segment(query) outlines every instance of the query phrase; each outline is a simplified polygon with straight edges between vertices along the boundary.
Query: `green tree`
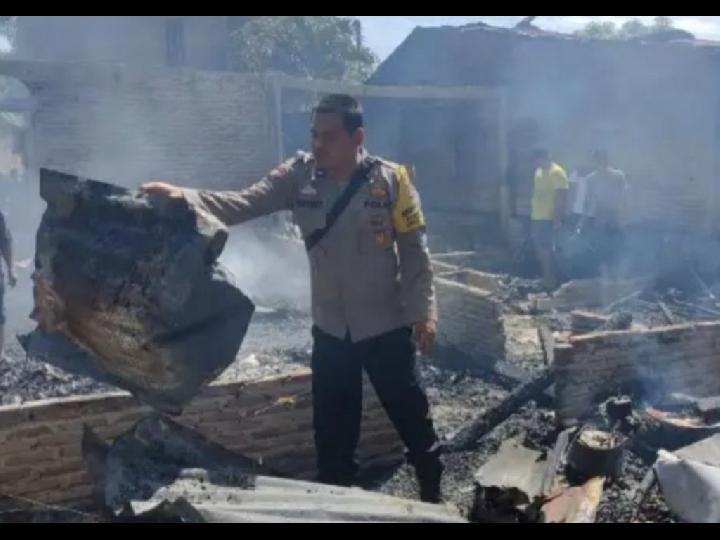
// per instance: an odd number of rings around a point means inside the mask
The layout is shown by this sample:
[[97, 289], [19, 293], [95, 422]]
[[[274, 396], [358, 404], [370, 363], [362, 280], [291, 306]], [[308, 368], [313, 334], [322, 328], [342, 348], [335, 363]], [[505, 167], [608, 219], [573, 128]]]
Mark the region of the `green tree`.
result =
[[642, 36], [649, 34], [651, 30], [651, 28], [647, 26], [637, 19], [633, 19], [624, 23], [621, 27], [616, 37], [620, 38], [625, 39]]
[[617, 37], [617, 30], [616, 25], [612, 22], [590, 21], [592, 22], [587, 23], [585, 27], [576, 33], [578, 35], [584, 37], [596, 39], [609, 39]]
[[6, 40], [12, 46], [14, 41], [15, 33], [15, 25], [17, 17], [15, 16], [0, 16], [0, 36]]
[[674, 29], [672, 21], [669, 17], [661, 16], [657, 16], [651, 25], [647, 25], [638, 19], [633, 19], [624, 23], [619, 29], [611, 22], [606, 22], [592, 21], [588, 23], [580, 30], [576, 32], [578, 36], [597, 39], [630, 39], [650, 35], [655, 33]]
[[350, 17], [324, 16], [255, 16], [241, 18], [231, 33], [231, 66], [236, 70], [246, 72], [261, 72], [271, 70], [308, 77], [355, 81], [359, 82], [367, 79], [374, 69], [377, 59], [364, 43], [361, 24], [358, 20]]
[[665, 30], [674, 28], [672, 22], [671, 18], [664, 16], [658, 16], [654, 18], [653, 29], [656, 30]]

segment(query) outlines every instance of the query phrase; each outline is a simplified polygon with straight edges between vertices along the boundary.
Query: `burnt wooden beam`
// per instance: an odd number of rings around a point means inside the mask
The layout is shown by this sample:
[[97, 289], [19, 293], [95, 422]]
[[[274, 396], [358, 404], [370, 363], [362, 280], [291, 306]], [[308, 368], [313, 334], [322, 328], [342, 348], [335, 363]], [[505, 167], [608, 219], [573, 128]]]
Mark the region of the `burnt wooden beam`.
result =
[[453, 453], [473, 450], [477, 448], [481, 439], [498, 425], [508, 418], [527, 402], [541, 395], [553, 382], [553, 374], [550, 369], [546, 369], [534, 375], [527, 381], [515, 389], [498, 404], [467, 424], [449, 441], [444, 446], [444, 452]]
[[255, 306], [231, 281], [226, 270], [217, 262], [229, 233], [222, 223], [186, 202], [132, 191], [117, 186], [41, 168], [39, 192], [48, 205], [37, 233], [34, 280], [34, 318], [39, 325], [35, 331], [21, 340], [30, 355], [67, 370], [104, 380], [129, 391], [142, 401], [168, 414], [179, 414], [183, 406], [234, 360], [248, 327]]

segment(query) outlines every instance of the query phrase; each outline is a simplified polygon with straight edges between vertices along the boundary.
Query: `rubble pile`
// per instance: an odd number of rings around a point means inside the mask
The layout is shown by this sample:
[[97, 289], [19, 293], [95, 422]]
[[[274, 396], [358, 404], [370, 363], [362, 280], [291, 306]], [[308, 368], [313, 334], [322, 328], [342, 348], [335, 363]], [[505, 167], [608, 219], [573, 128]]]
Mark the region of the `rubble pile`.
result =
[[[603, 279], [568, 283], [553, 294], [544, 293], [538, 281], [499, 275], [493, 298], [500, 299], [504, 315], [505, 358], [484, 360], [468, 367], [463, 376], [469, 402], [478, 388], [494, 388], [492, 399], [484, 400], [472, 415], [465, 406], [465, 420], [448, 422], [442, 397], [453, 393], [452, 405], [463, 401], [447, 378], [444, 388], [435, 388], [431, 379], [423, 377], [435, 410], [434, 417], [445, 444], [446, 473], [443, 482], [444, 494], [473, 521], [672, 522], [686, 520], [676, 505], [671, 508], [655, 472], [663, 452], [682, 452], [683, 447], [716, 434], [720, 402], [712, 385], [720, 382], [714, 368], [704, 371], [712, 381], [698, 386], [679, 378], [687, 394], [700, 392], [700, 396], [684, 395], [671, 386], [654, 385], [655, 380], [636, 367], [644, 361], [640, 350], [624, 347], [628, 360], [614, 387], [594, 388], [592, 411], [587, 411], [568, 426], [556, 412], [558, 388], [553, 384], [548, 391], [542, 384], [512, 405], [498, 421], [490, 422], [500, 407], [549, 368], [554, 382], [556, 361], [569, 340], [597, 335], [641, 341], [651, 334], [655, 352], [647, 356], [647, 369], [663, 370], [662, 362], [676, 359], [678, 368], [687, 371], [700, 355], [715, 358], [714, 337], [705, 337], [720, 317], [720, 309], [710, 288], [693, 285], [682, 289], [665, 286], [662, 280], [645, 278], [613, 283]], [[411, 467], [407, 466], [366, 480], [365, 485], [392, 494], [412, 495], [417, 489]], [[594, 345], [588, 348], [588, 371], [596, 371], [603, 352]], [[476, 436], [474, 444], [463, 443], [467, 450], [458, 449], [458, 434], [474, 432]], [[462, 364], [436, 356], [437, 365], [462, 370]], [[542, 480], [543, 490], [527, 485], [533, 478]], [[686, 335], [680, 342], [669, 336]], [[705, 478], [701, 486], [714, 485]]]
[[[702, 367], [706, 358], [717, 358], [715, 328], [720, 329], [720, 303], [698, 275], [687, 280], [692, 286], [681, 288], [658, 279], [569, 281], [553, 293], [544, 292], [539, 280], [491, 274], [470, 268], [477, 257], [463, 253], [435, 260], [440, 307], [455, 306], [464, 319], [444, 333], [441, 321], [440, 347], [435, 356], [418, 360], [418, 371], [429, 398], [436, 427], [444, 447], [443, 493], [453, 511], [447, 514], [418, 505], [413, 511], [431, 521], [460, 520], [506, 522], [661, 522], [718, 520], [716, 506], [683, 504], [687, 484], [698, 494], [713, 496], [718, 491], [715, 441], [720, 427], [720, 374]], [[148, 420], [99, 453], [116, 486], [123, 484], [126, 496], [102, 504], [114, 509], [114, 519], [189, 521], [327, 519], [405, 519], [395, 498], [417, 499], [418, 490], [412, 466], [406, 465], [362, 471], [357, 484], [366, 490], [346, 494], [353, 503], [344, 509], [332, 508], [328, 498], [338, 495], [313, 484], [303, 485], [275, 478], [262, 489], [282, 487], [285, 494], [311, 489], [302, 508], [296, 505], [279, 510], [263, 506], [266, 495], [246, 492], [252, 487], [200, 460], [160, 478], [162, 466], [132, 463], [131, 441], [142, 431], [150, 439], [160, 432], [186, 437], [165, 420]], [[224, 366], [219, 378], [251, 379], [274, 373], [293, 363], [310, 365], [310, 318], [306, 313], [268, 307], [257, 309], [239, 357]], [[0, 388], [6, 388], [5, 404], [36, 397], [107, 390], [108, 386], [12, 353], [0, 366]], [[237, 496], [258, 504], [256, 513], [225, 503]], [[140, 480], [125, 473], [136, 466], [150, 466]], [[247, 478], [272, 478], [272, 471], [254, 470]], [[483, 327], [474, 340], [465, 327]], [[108, 487], [108, 474], [102, 473], [98, 485]], [[160, 463], [172, 453], [165, 449], [157, 456]], [[693, 384], [693, 378], [705, 374], [708, 380]], [[373, 514], [386, 504], [389, 514]], [[242, 462], [244, 470], [261, 465]], [[673, 368], [684, 373], [675, 378]], [[105, 459], [115, 451], [116, 460]]]
[[208, 441], [195, 432], [166, 418], [151, 416], [140, 421], [132, 430], [115, 440], [109, 447], [102, 444], [89, 430], [84, 439], [85, 459], [91, 464], [98, 488], [98, 496], [116, 519], [131, 521], [198, 522], [313, 522], [332, 521], [355, 522], [390, 522], [461, 523], [466, 521], [450, 506], [420, 503], [353, 488], [341, 488], [284, 478], [258, 463], [231, 452]]

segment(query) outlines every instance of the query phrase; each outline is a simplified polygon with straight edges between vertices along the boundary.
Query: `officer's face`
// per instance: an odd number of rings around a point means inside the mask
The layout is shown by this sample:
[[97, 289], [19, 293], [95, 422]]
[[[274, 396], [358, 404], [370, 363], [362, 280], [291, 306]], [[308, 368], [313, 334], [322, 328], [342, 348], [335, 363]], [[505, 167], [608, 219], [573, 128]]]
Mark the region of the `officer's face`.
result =
[[343, 168], [355, 162], [358, 150], [362, 144], [364, 135], [361, 127], [351, 135], [344, 127], [341, 115], [333, 113], [317, 113], [312, 117], [311, 136], [311, 142], [313, 154], [317, 163], [318, 167], [331, 170], [335, 168]]

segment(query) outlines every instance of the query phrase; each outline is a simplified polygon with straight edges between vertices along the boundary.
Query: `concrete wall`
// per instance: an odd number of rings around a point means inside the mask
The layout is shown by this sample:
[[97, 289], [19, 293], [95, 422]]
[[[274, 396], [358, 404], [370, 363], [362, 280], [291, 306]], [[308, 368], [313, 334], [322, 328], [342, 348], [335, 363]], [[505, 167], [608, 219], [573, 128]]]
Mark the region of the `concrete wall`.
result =
[[569, 344], [558, 345], [555, 350], [555, 387], [558, 415], [561, 421], [568, 423], [592, 413], [599, 401], [625, 384], [640, 382], [648, 393], [681, 392], [700, 397], [720, 394], [720, 322], [709, 322], [671, 326], [641, 331], [602, 332], [571, 337]]
[[[46, 502], [59, 502], [85, 498], [92, 493], [91, 480], [82, 460], [81, 443], [83, 425], [87, 424], [99, 435], [108, 441], [129, 429], [152, 409], [140, 405], [127, 393], [110, 394], [47, 400], [16, 406], [0, 407], [0, 493], [31, 498]], [[196, 429], [211, 440], [251, 457], [260, 458], [270, 467], [295, 477], [310, 478], [314, 475], [315, 463], [312, 422], [311, 376], [307, 369], [255, 382], [213, 384], [189, 405], [179, 420], [182, 424]], [[392, 426], [370, 387], [366, 384], [359, 458], [363, 466], [402, 460], [402, 446]]]
[[273, 146], [271, 110], [268, 105], [265, 81], [261, 76], [185, 69], [148, 69], [96, 64], [64, 64], [37, 62], [1, 62], [0, 74], [16, 77], [29, 87], [39, 106], [32, 116], [33, 142], [33, 160], [36, 165], [132, 186], [148, 179], [168, 179], [182, 184], [215, 187], [238, 187], [258, 179], [275, 164], [276, 152]]
[[71, 62], [81, 61], [119, 63], [134, 65], [157, 66], [167, 65], [166, 44], [166, 21], [171, 18], [183, 22], [185, 42], [185, 65], [203, 69], [225, 69], [227, 65], [228, 33], [227, 16], [20, 16], [18, 20], [15, 56], [20, 59]]

